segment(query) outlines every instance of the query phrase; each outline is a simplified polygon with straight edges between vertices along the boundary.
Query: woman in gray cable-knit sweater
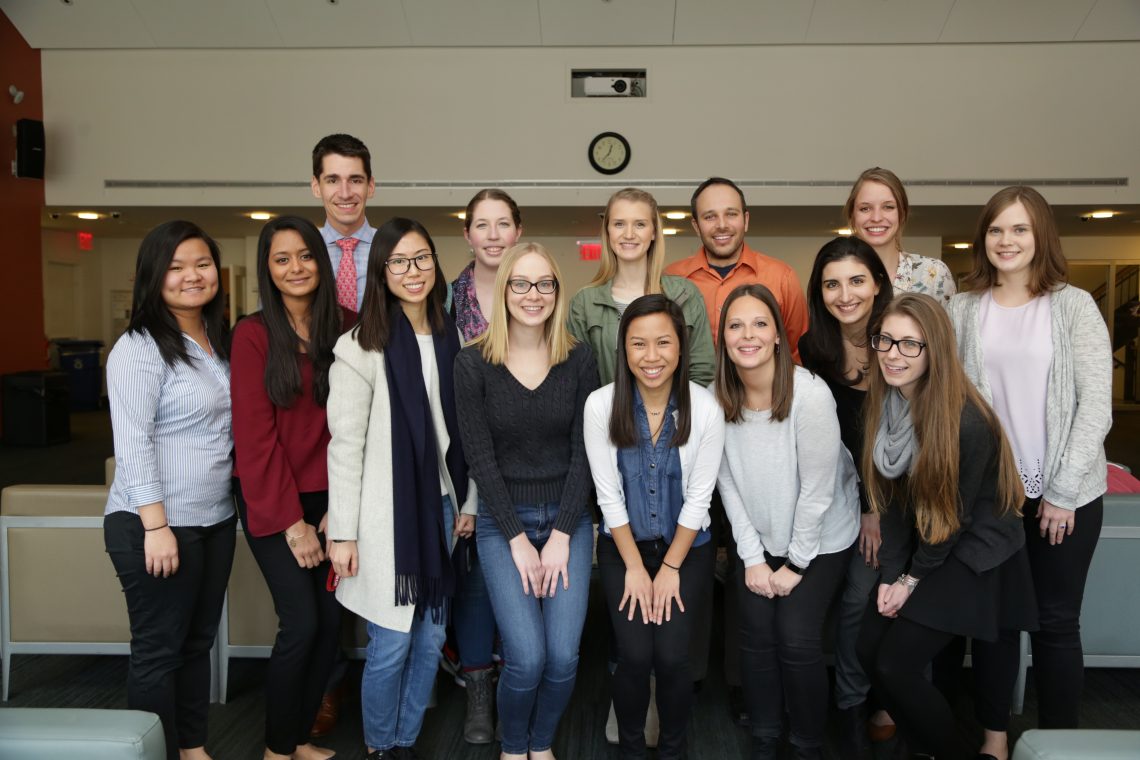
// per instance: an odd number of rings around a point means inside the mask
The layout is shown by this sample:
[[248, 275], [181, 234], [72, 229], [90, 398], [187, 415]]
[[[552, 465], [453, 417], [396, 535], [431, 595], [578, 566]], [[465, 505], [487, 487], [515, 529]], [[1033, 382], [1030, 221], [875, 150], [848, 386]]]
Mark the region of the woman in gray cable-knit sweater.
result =
[[1067, 283], [1068, 271], [1052, 213], [1045, 199], [1030, 187], [1014, 186], [1001, 190], [990, 199], [979, 220], [973, 251], [974, 267], [964, 282], [964, 292], [952, 298], [949, 308], [966, 374], [996, 411], [1011, 442], [1025, 492], [1024, 527], [1039, 609], [1040, 630], [1033, 634], [1033, 657], [1041, 728], [1076, 728], [1083, 672], [1079, 622], [1085, 581], [1102, 524], [1102, 495], [1106, 490], [1106, 464], [1103, 441], [1111, 425], [1112, 358], [1106, 324], [1090, 294]]

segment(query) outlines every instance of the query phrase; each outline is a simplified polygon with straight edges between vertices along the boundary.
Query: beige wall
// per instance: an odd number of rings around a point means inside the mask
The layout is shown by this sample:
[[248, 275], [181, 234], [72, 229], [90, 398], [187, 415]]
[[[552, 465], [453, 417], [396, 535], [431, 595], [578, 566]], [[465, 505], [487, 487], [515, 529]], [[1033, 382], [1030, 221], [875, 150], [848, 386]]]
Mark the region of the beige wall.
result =
[[[869, 164], [888, 165], [905, 178], [1041, 178], [1128, 177], [1127, 188], [1050, 188], [1052, 203], [1140, 203], [1140, 99], [1135, 97], [1140, 43], [1078, 44], [818, 46], [632, 48], [43, 51], [43, 83], [49, 155], [46, 200], [52, 205], [303, 205], [311, 203], [307, 189], [107, 189], [104, 179], [292, 182], [308, 178], [307, 156], [318, 136], [335, 131], [354, 132], [371, 146], [380, 183], [376, 205], [463, 205], [471, 189], [385, 189], [384, 180], [497, 183], [506, 180], [597, 181], [584, 156], [590, 137], [606, 129], [622, 131], [633, 144], [633, 159], [622, 180], [676, 183], [654, 191], [663, 203], [685, 203], [694, 180], [718, 173], [741, 179], [848, 180]], [[570, 67], [637, 66], [649, 69], [648, 99], [569, 99]], [[846, 187], [749, 190], [753, 205], [839, 205]], [[521, 205], [597, 203], [596, 187], [514, 191]], [[911, 202], [980, 205], [990, 188], [916, 188]]]

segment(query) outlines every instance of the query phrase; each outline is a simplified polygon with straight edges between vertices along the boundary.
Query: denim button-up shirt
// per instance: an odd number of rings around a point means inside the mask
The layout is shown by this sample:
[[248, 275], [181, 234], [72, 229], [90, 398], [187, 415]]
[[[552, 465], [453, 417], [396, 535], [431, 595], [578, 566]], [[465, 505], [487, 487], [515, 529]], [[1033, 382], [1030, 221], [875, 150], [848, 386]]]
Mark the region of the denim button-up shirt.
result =
[[[675, 429], [676, 404], [671, 397], [665, 412], [662, 429], [655, 444], [652, 440], [647, 413], [639, 391], [634, 387], [634, 409], [639, 441], [638, 446], [619, 449], [617, 453], [618, 468], [621, 474], [631, 530], [636, 541], [660, 539], [672, 543], [684, 500], [680, 454], [678, 449], [670, 445]], [[709, 540], [709, 532], [703, 529], [698, 534], [692, 546], [700, 546]]]

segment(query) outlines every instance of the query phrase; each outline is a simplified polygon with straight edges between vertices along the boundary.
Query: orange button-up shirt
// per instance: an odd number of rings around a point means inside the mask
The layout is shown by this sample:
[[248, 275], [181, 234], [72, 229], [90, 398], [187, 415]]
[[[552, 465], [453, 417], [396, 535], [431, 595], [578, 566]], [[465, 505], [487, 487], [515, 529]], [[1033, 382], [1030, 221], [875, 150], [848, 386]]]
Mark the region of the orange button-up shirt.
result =
[[745, 243], [736, 266], [725, 279], [709, 266], [706, 253], [703, 246], [695, 255], [669, 265], [664, 274], [686, 277], [696, 285], [704, 299], [714, 340], [718, 340], [721, 312], [727, 296], [739, 285], [758, 283], [765, 285], [774, 295], [779, 305], [787, 334], [792, 346], [794, 360], [799, 364], [798, 340], [808, 327], [808, 313], [804, 292], [793, 269], [782, 261], [752, 250]]

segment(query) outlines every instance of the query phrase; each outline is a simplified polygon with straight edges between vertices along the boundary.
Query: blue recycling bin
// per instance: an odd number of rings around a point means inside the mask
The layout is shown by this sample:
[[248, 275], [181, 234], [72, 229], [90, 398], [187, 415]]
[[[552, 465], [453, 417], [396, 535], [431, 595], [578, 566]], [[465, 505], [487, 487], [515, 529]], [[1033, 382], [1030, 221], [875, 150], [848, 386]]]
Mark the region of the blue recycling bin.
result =
[[89, 411], [99, 409], [100, 405], [102, 385], [102, 369], [100, 365], [100, 352], [104, 344], [97, 340], [82, 340], [60, 339], [54, 341], [59, 369], [68, 375], [70, 390], [70, 410], [75, 411]]

